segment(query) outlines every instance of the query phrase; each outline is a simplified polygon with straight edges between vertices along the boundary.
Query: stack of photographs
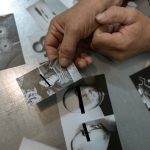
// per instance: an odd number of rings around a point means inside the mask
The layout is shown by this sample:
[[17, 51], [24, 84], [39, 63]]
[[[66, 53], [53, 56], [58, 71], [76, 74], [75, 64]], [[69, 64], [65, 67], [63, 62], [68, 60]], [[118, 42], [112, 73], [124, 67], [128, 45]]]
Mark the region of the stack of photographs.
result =
[[[57, 106], [60, 117], [61, 125], [61, 130], [63, 131], [63, 135], [66, 147], [67, 150], [92, 150], [90, 149], [99, 150], [110, 150], [115, 149], [120, 150], [122, 149], [118, 133], [115, 119], [107, 88], [105, 77], [104, 75], [99, 75], [91, 77], [83, 78], [81, 76], [74, 64], [65, 69], [60, 66], [57, 59], [53, 61], [48, 63], [47, 63], [17, 79], [17, 81], [26, 99], [26, 101], [29, 105], [36, 104], [40, 102], [42, 103], [47, 102], [42, 100], [54, 101]], [[53, 95], [58, 93], [62, 93], [57, 96], [53, 97]]]
[[57, 59], [50, 62], [48, 62], [35, 69], [28, 73], [24, 75], [19, 78], [17, 78], [17, 81], [26, 99], [27, 103], [31, 105], [34, 104], [35, 104], [44, 100], [55, 94], [55, 93], [60, 91], [64, 88], [78, 80], [81, 79], [81, 76], [74, 64], [70, 65], [67, 69], [61, 67]]

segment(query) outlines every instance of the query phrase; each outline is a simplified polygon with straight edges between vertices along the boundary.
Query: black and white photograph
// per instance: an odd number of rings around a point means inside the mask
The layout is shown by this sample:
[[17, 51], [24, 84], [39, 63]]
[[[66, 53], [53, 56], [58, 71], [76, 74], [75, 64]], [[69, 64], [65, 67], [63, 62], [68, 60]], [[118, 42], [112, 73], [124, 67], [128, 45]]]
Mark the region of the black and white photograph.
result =
[[150, 111], [150, 66], [130, 76], [131, 79], [137, 90], [140, 95], [143, 102], [148, 110]]
[[[28, 73], [24, 75], [19, 78], [17, 78], [17, 81], [26, 99], [27, 103], [31, 105], [34, 104], [35, 104], [47, 98], [52, 95], [71, 84], [80, 79], [81, 79], [81, 76], [74, 64], [70, 65], [67, 69], [61, 67], [57, 59], [54, 60], [49, 62], [47, 62], [42, 65]], [[74, 75], [72, 75], [72, 73], [74, 74], [75, 72], [75, 77], [74, 79]], [[74, 71], [74, 72], [72, 71], [73, 69]]]
[[25, 64], [24, 58], [23, 55], [20, 41], [14, 16], [13, 14], [6, 14], [8, 15], [0, 16], [0, 70], [1, 70], [14, 67]]
[[[92, 150], [90, 149], [99, 150], [97, 149], [107, 150], [111, 147], [114, 146], [118, 148], [117, 150], [121, 150], [122, 149], [120, 144], [119, 135], [118, 137], [117, 135], [115, 140], [119, 142], [118, 143], [114, 143], [109, 146], [111, 134], [111, 132], [115, 132], [118, 136], [118, 133], [116, 128], [115, 119], [113, 114], [113, 110], [111, 104], [108, 91], [107, 88], [105, 77], [104, 75], [98, 75], [96, 76], [84, 78], [76, 82], [77, 83], [71, 86], [64, 92], [63, 96], [63, 100], [58, 100], [58, 107], [63, 130], [67, 148], [67, 150]], [[101, 122], [102, 122], [101, 128], [100, 125], [94, 123]], [[91, 131], [91, 135], [86, 136], [85, 132], [86, 133], [90, 133]], [[94, 122], [93, 126], [89, 123], [87, 122], [92, 122], [90, 121]], [[94, 140], [92, 139], [90, 143], [90, 140], [93, 136]], [[106, 130], [110, 131], [110, 132], [104, 131]], [[99, 120], [97, 121], [92, 121], [94, 120]], [[97, 127], [97, 131], [95, 131], [96, 129]], [[102, 125], [105, 124], [107, 125]], [[83, 130], [85, 129], [86, 131]]]
[[61, 1], [57, 0], [39, 0], [39, 1], [28, 7], [27, 10], [36, 22], [41, 28], [43, 31], [47, 31], [47, 30], [49, 26], [49, 22], [50, 24], [51, 19], [60, 13], [67, 9], [67, 8]]
[[44, 41], [46, 33], [41, 31], [38, 31], [40, 32], [33, 34], [35, 35], [30, 35], [29, 37], [29, 41], [32, 46], [32, 51], [33, 57], [35, 57], [39, 65], [40, 65], [46, 62], [47, 60], [48, 62], [48, 56], [47, 58], [46, 52], [43, 47], [44, 47]]
[[[73, 138], [71, 142], [71, 149], [74, 150], [92, 150], [90, 149], [99, 150], [104, 150], [115, 149], [119, 150], [121, 149], [121, 145], [119, 139], [119, 137], [117, 131], [116, 124], [115, 120], [114, 115], [110, 115], [99, 119], [84, 123], [79, 127], [77, 132]], [[113, 140], [114, 142], [111, 141]], [[114, 135], [115, 133], [115, 137]]]

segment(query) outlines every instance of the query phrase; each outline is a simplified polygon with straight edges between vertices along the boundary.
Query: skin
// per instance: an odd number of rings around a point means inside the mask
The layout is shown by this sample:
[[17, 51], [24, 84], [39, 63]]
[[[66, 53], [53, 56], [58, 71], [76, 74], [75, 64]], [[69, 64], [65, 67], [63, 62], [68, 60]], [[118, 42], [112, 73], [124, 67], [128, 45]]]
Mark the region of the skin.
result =
[[[97, 23], [98, 22], [101, 26], [97, 28], [93, 35], [91, 46], [92, 48], [101, 54], [113, 60], [117, 61], [121, 61], [130, 57], [133, 56], [137, 55], [144, 52], [149, 52], [150, 50], [150, 19], [147, 17], [142, 13], [136, 9], [134, 8], [125, 8], [121, 7], [113, 6], [103, 13], [96, 16]], [[109, 25], [109, 29], [105, 27], [105, 30], [103, 25], [113, 24], [111, 23], [120, 23], [120, 25], [116, 32], [112, 32], [112, 30]]]
[[84, 67], [89, 64], [93, 62], [92, 58], [87, 55], [83, 50], [86, 42], [97, 28], [99, 25], [95, 18], [96, 15], [102, 12], [106, 9], [113, 5], [121, 5], [122, 0], [81, 0], [81, 1], [71, 8], [61, 14], [57, 16], [51, 21], [47, 35], [45, 39], [45, 43], [44, 46], [48, 56], [49, 60], [52, 60], [58, 57], [60, 62], [61, 66], [66, 67], [74, 61], [80, 68]]

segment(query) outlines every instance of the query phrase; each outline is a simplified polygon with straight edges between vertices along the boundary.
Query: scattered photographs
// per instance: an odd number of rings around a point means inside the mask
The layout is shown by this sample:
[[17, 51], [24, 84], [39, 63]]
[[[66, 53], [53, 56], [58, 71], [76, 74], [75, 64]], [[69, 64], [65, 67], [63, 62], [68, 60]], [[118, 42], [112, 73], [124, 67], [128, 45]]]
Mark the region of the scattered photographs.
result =
[[[61, 67], [59, 64], [58, 60], [56, 58], [56, 60], [49, 62], [48, 62], [26, 74], [19, 78], [17, 78], [17, 81], [26, 99], [27, 103], [31, 105], [34, 104], [35, 104], [43, 100], [49, 98], [47, 97], [51, 96], [65, 87], [82, 78], [74, 64], [70, 65], [67, 69]], [[75, 74], [76, 72], [76, 77], [75, 79], [73, 75], [72, 77], [72, 71], [73, 69]]]
[[9, 15], [0, 16], [0, 70], [1, 70], [9, 68], [14, 67], [21, 65], [25, 63], [24, 59], [20, 42], [16, 25], [15, 21], [14, 16], [13, 14], [7, 14]]
[[49, 26], [49, 24], [52, 18], [56, 15], [66, 10], [67, 9], [63, 3], [58, 0], [57, 1], [55, 0], [39, 0], [39, 1], [35, 3], [31, 6], [27, 8], [28, 11], [35, 20], [43, 30], [47, 31], [47, 30]]
[[104, 75], [97, 75], [99, 76], [88, 77], [80, 80], [73, 84], [64, 92], [63, 96], [63, 100], [58, 100], [58, 105], [62, 126], [66, 143], [67, 150], [90, 150], [92, 149], [97, 150], [101, 149], [102, 150], [106, 150], [115, 149], [120, 150], [122, 149], [120, 143], [112, 108], [107, 88], [105, 77]]
[[131, 80], [133, 81], [133, 83], [135, 86], [140, 95], [143, 102], [149, 111], [150, 109], [150, 66], [130, 76]]
[[41, 31], [33, 35], [29, 36], [29, 40], [32, 46], [32, 51], [33, 55], [37, 60], [39, 64], [43, 64], [44, 62], [48, 61], [48, 56], [47, 58], [46, 53], [44, 49], [43, 50], [44, 42], [45, 35], [46, 33]]

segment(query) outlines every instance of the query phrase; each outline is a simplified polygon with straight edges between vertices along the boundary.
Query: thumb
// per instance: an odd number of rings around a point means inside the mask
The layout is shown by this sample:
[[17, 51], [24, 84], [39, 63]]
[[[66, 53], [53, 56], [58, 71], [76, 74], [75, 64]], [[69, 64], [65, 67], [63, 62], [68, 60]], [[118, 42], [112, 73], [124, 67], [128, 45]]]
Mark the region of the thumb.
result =
[[136, 13], [132, 12], [137, 10], [134, 8], [126, 8], [117, 6], [113, 6], [111, 7], [102, 13], [97, 15], [96, 17], [96, 21], [100, 24], [106, 24], [119, 23], [127, 25], [132, 24], [136, 21], [135, 15], [134, 14]]
[[70, 31], [71, 32], [67, 31], [64, 33], [64, 37], [61, 45], [59, 49], [59, 62], [62, 67], [68, 67], [72, 62], [74, 58], [76, 51], [77, 44], [79, 40], [78, 39], [75, 35], [77, 34], [74, 34]]

